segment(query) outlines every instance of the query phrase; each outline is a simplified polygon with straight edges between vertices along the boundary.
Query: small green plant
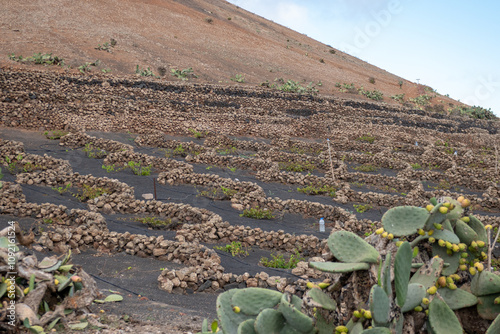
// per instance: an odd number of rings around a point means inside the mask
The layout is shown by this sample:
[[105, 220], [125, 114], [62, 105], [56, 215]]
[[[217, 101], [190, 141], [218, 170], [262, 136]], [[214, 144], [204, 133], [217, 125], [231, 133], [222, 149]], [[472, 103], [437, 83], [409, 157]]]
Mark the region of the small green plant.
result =
[[69, 191], [69, 190], [72, 185], [71, 181], [64, 186], [65, 187], [61, 186], [57, 187], [52, 187], [52, 190], [56, 191], [61, 195]]
[[101, 70], [103, 73], [108, 73], [112, 72], [112, 70], [108, 68], [105, 68]]
[[233, 146], [232, 147], [228, 147], [223, 149], [218, 149], [215, 151], [219, 154], [224, 155], [228, 155], [237, 153], [237, 148]]
[[292, 269], [296, 267], [297, 263], [304, 260], [296, 249], [293, 254], [287, 259], [285, 259], [284, 255], [280, 254], [279, 255], [271, 254], [271, 261], [266, 257], [261, 257], [260, 264], [265, 267], [273, 268]]
[[359, 166], [358, 166], [354, 168], [355, 170], [363, 172], [374, 172], [379, 170], [379, 168], [371, 164], [364, 164]]
[[429, 188], [437, 190], [448, 190], [452, 188], [451, 184], [448, 181], [444, 180], [440, 180], [438, 184], [436, 186], [432, 186], [428, 185], [428, 189]]
[[154, 77], [159, 78], [159, 77], [155, 75], [153, 71], [152, 71], [149, 66], [147, 69], [140, 69], [138, 64], [137, 66], [136, 64], [136, 68], [135, 73], [138, 75], [145, 77]]
[[402, 86], [404, 82], [401, 80], [398, 82], [398, 84], [400, 88], [401, 90], [402, 88]]
[[33, 63], [39, 65], [57, 65], [64, 66], [64, 59], [57, 56], [52, 56], [52, 53], [48, 54], [38, 53], [34, 53], [32, 57], [28, 57], [24, 58], [23, 56], [17, 56], [13, 53], [9, 55], [9, 59], [19, 62]]
[[313, 195], [326, 194], [331, 197], [336, 197], [336, 189], [332, 186], [325, 185], [321, 186], [313, 186], [312, 184], [306, 187], [298, 188], [297, 187], [297, 191], [300, 192], [310, 195]]
[[240, 74], [236, 74], [235, 77], [232, 77], [231, 80], [239, 83], [244, 83], [245, 81], [245, 76]]
[[275, 217], [272, 211], [266, 209], [266, 208], [262, 209], [258, 207], [255, 208], [245, 209], [241, 215], [240, 213], [240, 217], [246, 217], [256, 219], [274, 219]]
[[372, 144], [373, 144], [376, 138], [369, 133], [365, 135], [363, 135], [357, 139], [358, 141], [365, 142]]
[[418, 163], [413, 163], [415, 164], [411, 164], [411, 167], [416, 170], [418, 169], [422, 169], [422, 166]]
[[105, 51], [111, 53], [112, 53], [112, 47], [113, 49], [115, 45], [116, 46], [117, 43], [115, 39], [111, 39], [110, 42], [106, 42], [101, 45], [102, 44], [97, 44], [99, 45], [95, 48], [96, 50]]
[[235, 167], [231, 167], [228, 169], [232, 172], [236, 172], [237, 168]]
[[465, 106], [458, 106], [451, 109], [449, 110], [450, 114], [453, 114], [464, 115], [474, 119], [483, 119], [492, 120], [497, 118], [494, 113], [490, 109], [486, 109], [482, 107], [478, 106], [467, 107]]
[[228, 244], [224, 246], [214, 246], [214, 250], [215, 249], [230, 253], [233, 257], [236, 256], [240, 257], [241, 256], [247, 256], [249, 255], [247, 250], [243, 249], [241, 242], [232, 241], [231, 244]]
[[102, 169], [103, 169], [107, 170], [105, 171], [109, 173], [121, 170], [119, 169], [114, 165], [116, 164], [111, 164], [113, 165], [102, 165]]
[[368, 81], [370, 82], [368, 83], [375, 84], [376, 81], [374, 77], [370, 77]]
[[354, 204], [353, 206], [356, 210], [359, 213], [363, 213], [373, 208], [373, 206], [369, 204]]
[[188, 68], [186, 69], [181, 70], [177, 69], [171, 69], [171, 75], [178, 78], [182, 80], [187, 80], [190, 78], [188, 77], [196, 78], [199, 76], [195, 75], [192, 68]]
[[183, 144], [179, 144], [172, 152], [173, 155], [176, 156], [181, 156], [185, 157], [187, 155], [186, 150], [182, 145]]
[[285, 81], [283, 78], [279, 78], [275, 79], [276, 83], [269, 86], [270, 87], [284, 92], [288, 92], [302, 94], [313, 94], [313, 95], [318, 93], [318, 89], [317, 89], [313, 86], [316, 86], [311, 82], [305, 87], [301, 85], [298, 81], [289, 80]]
[[112, 192], [108, 189], [103, 187], [92, 186], [85, 184], [83, 184], [82, 189], [77, 193], [72, 195], [74, 196], [83, 202], [88, 200], [92, 200], [101, 196], [105, 194], [109, 194]]
[[106, 151], [92, 146], [94, 144], [90, 143], [87, 143], [84, 148], [83, 151], [86, 153], [87, 157], [95, 159], [101, 159], [106, 157], [107, 156], [107, 152]]
[[308, 161], [304, 162], [293, 162], [289, 160], [288, 162], [279, 162], [279, 169], [294, 172], [312, 171], [316, 168], [314, 164], [313, 164]]
[[340, 89], [339, 90], [339, 91], [345, 93], [357, 94], [358, 92], [358, 91], [355, 87], [354, 83], [349, 84], [343, 83], [342, 85], [339, 83], [338, 83], [334, 86]]
[[132, 171], [135, 175], [145, 176], [149, 176], [151, 174], [151, 170], [152, 166], [150, 165], [146, 166], [142, 166], [141, 163], [133, 161], [129, 161], [127, 164], [128, 166]]
[[169, 219], [164, 220], [157, 218], [159, 217], [142, 217], [140, 218], [136, 218], [135, 221], [137, 221], [143, 224], [147, 225], [152, 228], [159, 229], [167, 227], [171, 225], [173, 220]]
[[392, 99], [401, 103], [405, 102], [404, 101], [405, 93], [401, 93], [403, 94], [398, 94], [391, 96]]
[[44, 131], [43, 133], [47, 139], [56, 140], [57, 140], [64, 136], [68, 134], [69, 132], [61, 130], [54, 130], [50, 131]]
[[424, 94], [414, 98], [410, 98], [409, 101], [416, 104], [417, 105], [422, 107], [428, 105], [433, 97], [429, 95], [425, 94]]
[[377, 90], [370, 91], [362, 89], [359, 89], [359, 94], [363, 95], [370, 99], [377, 101], [379, 101], [383, 100], [383, 93]]
[[189, 130], [196, 139], [204, 138], [206, 136], [207, 132], [196, 131], [198, 130], [191, 128], [190, 129], [189, 127], [188, 132]]
[[91, 67], [95, 67], [99, 66], [100, 62], [100, 60], [97, 60], [93, 62], [86, 62], [86, 63], [82, 65], [77, 68], [80, 72], [80, 73], [84, 74], [91, 71]]
[[218, 186], [220, 187], [212, 187], [202, 191], [199, 191], [197, 196], [201, 196], [216, 200], [224, 200], [231, 199], [237, 192], [237, 190], [229, 188], [227, 188], [223, 186]]

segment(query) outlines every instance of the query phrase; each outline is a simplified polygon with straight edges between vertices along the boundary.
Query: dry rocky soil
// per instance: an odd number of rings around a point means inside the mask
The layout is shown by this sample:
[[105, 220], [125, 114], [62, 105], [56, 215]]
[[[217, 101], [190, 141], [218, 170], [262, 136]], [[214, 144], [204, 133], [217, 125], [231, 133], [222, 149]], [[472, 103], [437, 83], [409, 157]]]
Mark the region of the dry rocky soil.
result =
[[[334, 277], [309, 268], [306, 263], [313, 258], [331, 260], [325, 240], [332, 231], [349, 230], [361, 236], [370, 234], [377, 227], [384, 212], [396, 205], [424, 206], [431, 197], [466, 195], [473, 202], [472, 211], [486, 224], [500, 224], [500, 189], [494, 143], [499, 143], [498, 123], [455, 117], [375, 103], [346, 100], [324, 95], [296, 95], [270, 89], [166, 82], [161, 80], [103, 75], [87, 76], [31, 70], [3, 68], [0, 72], [1, 105], [0, 154], [3, 175], [0, 204], [0, 221], [4, 227], [10, 221], [18, 221], [24, 233], [34, 232], [34, 242], [25, 250], [39, 258], [72, 250], [72, 260], [95, 280], [98, 290], [106, 296], [114, 290], [125, 298], [120, 302], [93, 305], [80, 311], [86, 313], [89, 324], [86, 332], [186, 333], [200, 331], [202, 318], [216, 319], [215, 300], [220, 292], [233, 288], [260, 286], [303, 295], [306, 282], [328, 280]], [[258, 261], [276, 254], [297, 255], [303, 260], [294, 270], [265, 268]], [[241, 217], [242, 210], [257, 207], [273, 212], [274, 218], [267, 220]], [[222, 247], [232, 242], [240, 242], [249, 255], [234, 256], [215, 247]], [[129, 162], [151, 169], [149, 175], [135, 175]], [[298, 188], [330, 186], [328, 190], [316, 195]], [[326, 232], [318, 232], [319, 217], [326, 219]], [[153, 226], [155, 219], [168, 226]]]

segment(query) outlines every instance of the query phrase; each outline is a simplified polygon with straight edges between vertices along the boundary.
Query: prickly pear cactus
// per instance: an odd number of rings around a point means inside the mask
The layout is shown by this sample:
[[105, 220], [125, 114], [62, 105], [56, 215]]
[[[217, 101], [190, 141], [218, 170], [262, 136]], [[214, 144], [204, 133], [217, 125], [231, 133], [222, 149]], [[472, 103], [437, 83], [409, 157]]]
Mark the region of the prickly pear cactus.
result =
[[328, 246], [333, 254], [339, 261], [347, 263], [377, 263], [379, 259], [379, 254], [376, 249], [354, 233], [346, 231], [336, 231], [329, 236], [328, 241]]
[[405, 236], [417, 233], [418, 229], [423, 228], [430, 215], [427, 209], [410, 206], [403, 206], [389, 209], [383, 216], [381, 221], [384, 229], [395, 236]]

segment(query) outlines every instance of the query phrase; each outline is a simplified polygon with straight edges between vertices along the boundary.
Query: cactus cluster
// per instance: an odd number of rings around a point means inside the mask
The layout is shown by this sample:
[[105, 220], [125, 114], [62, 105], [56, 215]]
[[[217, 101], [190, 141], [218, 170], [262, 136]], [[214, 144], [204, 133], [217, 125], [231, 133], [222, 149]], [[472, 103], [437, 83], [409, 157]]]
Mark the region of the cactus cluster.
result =
[[[219, 326], [224, 334], [231, 334], [235, 333], [246, 334], [290, 333], [305, 334], [318, 333], [318, 329], [315, 328], [313, 319], [301, 312], [302, 300], [297, 296], [261, 288], [247, 288], [243, 289], [235, 289], [227, 291], [219, 295], [217, 299], [217, 312], [219, 319]], [[211, 333], [215, 331], [209, 329], [206, 320], [202, 327], [202, 333]]]

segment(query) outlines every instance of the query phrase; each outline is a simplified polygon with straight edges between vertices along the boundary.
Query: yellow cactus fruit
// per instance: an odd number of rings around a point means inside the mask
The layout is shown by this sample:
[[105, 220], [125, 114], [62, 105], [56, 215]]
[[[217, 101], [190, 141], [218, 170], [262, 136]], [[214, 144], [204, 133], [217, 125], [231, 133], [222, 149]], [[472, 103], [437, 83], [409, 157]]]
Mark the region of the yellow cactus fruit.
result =
[[458, 245], [456, 244], [455, 243], [452, 247], [453, 252], [457, 253], [458, 251], [459, 253], [460, 249]]
[[348, 328], [345, 326], [338, 326], [335, 328], [336, 332], [341, 333], [348, 333]]
[[477, 243], [478, 247], [482, 247], [481, 248], [485, 246], [485, 242], [481, 240], [478, 240]]
[[380, 228], [378, 229], [374, 232], [378, 235], [382, 234], [384, 232], [384, 228]]
[[469, 255], [469, 254], [465, 252], [461, 254], [462, 259], [463, 258], [467, 258]]
[[391, 233], [390, 232], [387, 236], [387, 239], [390, 240], [394, 239], [394, 235]]
[[487, 259], [488, 257], [486, 253], [485, 252], [481, 252], [481, 257], [483, 261]]
[[500, 297], [498, 297], [494, 299], [494, 304], [497, 304], [495, 305], [500, 304]]
[[454, 209], [456, 207], [451, 203], [449, 207], [449, 209], [450, 211]]
[[426, 206], [426, 209], [430, 212], [434, 207], [434, 205], [430, 204]]
[[423, 310], [422, 306], [418, 306], [414, 308], [414, 311], [419, 312], [421, 312]]
[[57, 279], [56, 280], [55, 278], [54, 283], [56, 286], [59, 284], [59, 280]]
[[433, 295], [437, 292], [437, 287], [435, 286], [431, 286], [427, 291], [428, 294]]
[[318, 286], [319, 288], [324, 289], [328, 287], [329, 285], [330, 287], [330, 283], [329, 283], [321, 282], [323, 283], [319, 283]]
[[467, 259], [463, 258], [460, 258], [459, 260], [459, 264], [466, 264], [467, 263]]
[[366, 310], [363, 315], [366, 319], [371, 319], [372, 317], [371, 312], [367, 310]]
[[478, 272], [482, 272], [484, 269], [484, 265], [482, 263], [478, 262], [479, 263], [475, 263], [474, 266], [477, 270]]
[[489, 224], [484, 227], [484, 228], [488, 230], [494, 229], [492, 228], [494, 227]]
[[26, 295], [27, 295], [30, 290], [29, 291], [29, 287], [28, 287], [26, 288], [25, 288], [23, 292], [25, 296]]
[[403, 241], [397, 241], [396, 244], [397, 247], [400, 247], [403, 243]]
[[422, 300], [422, 303], [425, 305], [429, 305], [430, 304], [430, 300], [429, 299], [424, 297]]
[[356, 310], [353, 312], [354, 317], [359, 318], [361, 318], [363, 315], [360, 311]]
[[445, 287], [447, 284], [446, 277], [444, 276], [440, 276], [442, 277], [439, 277], [437, 281], [437, 285], [441, 287]]
[[470, 218], [467, 216], [465, 216], [460, 219], [466, 223], [469, 223], [470, 222]]
[[460, 204], [465, 198], [464, 196], [459, 196], [457, 199], [457, 200]]
[[388, 232], [383, 232], [382, 235], [383, 238], [386, 238], [388, 236]]
[[425, 315], [428, 316], [429, 311], [427, 308], [425, 311]]
[[442, 205], [439, 209], [439, 212], [443, 214], [447, 214], [448, 212], [448, 208], [447, 208], [443, 206]]
[[453, 278], [451, 276], [449, 276], [447, 277], [446, 278], [447, 285], [448, 284], [454, 283]]
[[425, 231], [424, 230], [420, 228], [421, 229], [417, 229], [419, 230], [417, 231], [419, 235], [423, 235], [421, 236], [425, 235]]
[[479, 246], [478, 245], [476, 241], [472, 241], [471, 243], [471, 247], [475, 249]]
[[437, 240], [433, 237], [430, 237], [428, 240], [430, 244], [431, 242], [431, 244], [435, 242]]
[[445, 246], [446, 244], [446, 248], [451, 249], [452, 249], [453, 245], [451, 242], [447, 241], [446, 240]]
[[429, 230], [427, 234], [430, 236], [434, 234], [434, 230]]
[[234, 305], [233, 310], [235, 313], [240, 313], [241, 309], [237, 306], [235, 306]]
[[461, 203], [462, 208], [466, 208], [470, 206], [471, 204], [470, 200], [468, 199], [464, 199]]
[[446, 251], [449, 256], [452, 256], [453, 254], [453, 250], [451, 249], [447, 249]]
[[442, 206], [448, 208], [450, 208], [451, 203], [449, 202], [445, 202], [445, 204], [444, 202]]
[[458, 246], [461, 251], [462, 251], [466, 250], [467, 246], [465, 243], [459, 243]]
[[466, 271], [468, 267], [467, 266], [466, 264], [461, 264], [459, 267], [460, 270], [462, 271]]
[[444, 229], [443, 228], [442, 224], [435, 223], [433, 224], [436, 229], [440, 230]]
[[72, 275], [74, 276], [71, 276], [71, 280], [74, 282], [81, 282], [82, 280], [82, 278], [76, 275]]
[[307, 282], [306, 286], [308, 286], [306, 287], [310, 289], [315, 288], [319, 288], [319, 286], [311, 282]]
[[446, 242], [444, 240], [440, 239], [438, 242], [439, 246], [444, 247], [446, 246]]
[[449, 276], [451, 277], [454, 281], [456, 281], [460, 280], [460, 276], [457, 274], [453, 274]]
[[469, 273], [474, 276], [477, 272], [476, 269], [477, 268], [471, 267], [469, 269]]
[[450, 290], [454, 290], [457, 289], [457, 286], [453, 283], [449, 284], [448, 283], [448, 287]]

